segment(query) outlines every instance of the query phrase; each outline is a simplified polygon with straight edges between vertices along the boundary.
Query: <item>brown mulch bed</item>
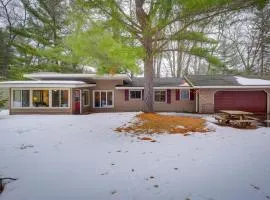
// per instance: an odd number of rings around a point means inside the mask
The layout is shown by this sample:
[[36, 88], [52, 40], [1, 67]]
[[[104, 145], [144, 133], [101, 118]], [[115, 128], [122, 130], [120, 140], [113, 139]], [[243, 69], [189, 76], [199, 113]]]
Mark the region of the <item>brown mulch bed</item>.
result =
[[159, 134], [163, 133], [176, 134], [182, 134], [187, 135], [187, 133], [194, 132], [199, 132], [203, 133], [211, 131], [205, 126], [206, 121], [204, 119], [200, 118], [191, 117], [183, 116], [163, 115], [155, 113], [141, 113], [137, 115], [136, 116], [136, 120], [135, 120], [131, 122], [126, 125], [116, 128], [115, 131], [119, 132], [123, 132], [139, 134], [141, 133], [144, 134], [153, 134], [157, 133]]

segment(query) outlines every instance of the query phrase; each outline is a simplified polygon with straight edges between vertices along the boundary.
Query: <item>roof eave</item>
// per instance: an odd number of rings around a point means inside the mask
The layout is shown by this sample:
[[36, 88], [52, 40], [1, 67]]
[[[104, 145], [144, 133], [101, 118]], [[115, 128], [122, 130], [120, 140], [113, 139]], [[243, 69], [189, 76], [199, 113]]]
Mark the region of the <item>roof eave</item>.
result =
[[131, 81], [131, 79], [128, 75], [124, 74], [108, 75], [99, 75], [101, 76], [94, 74], [24, 74], [23, 77], [26, 78], [34, 80], [41, 80], [45, 78], [49, 79], [50, 78], [75, 78], [73, 79], [80, 78], [87, 78], [95, 80], [126, 80]]
[[[181, 86], [183, 87], [179, 86], [180, 87], [176, 86], [178, 87], [174, 86], [167, 86], [165, 87], [154, 87], [154, 89], [191, 89], [194, 87], [186, 86]], [[118, 87], [116, 87], [114, 88], [120, 90], [129, 89], [144, 89], [144, 87], [138, 87], [130, 86], [128, 87], [122, 86]]]
[[270, 86], [262, 85], [263, 86], [257, 85], [252, 85], [254, 86], [248, 85], [244, 85], [246, 86], [241, 85], [243, 86], [195, 86], [192, 88], [199, 89], [224, 89], [229, 88], [233, 89], [233, 88], [237, 89], [240, 88], [238, 89], [244, 88], [242, 89], [247, 89], [251, 88], [249, 89], [256, 88], [254, 89], [266, 88], [270, 88]]
[[48, 83], [44, 84], [40, 83], [32, 84], [34, 83], [23, 83], [17, 84], [9, 83], [5, 83], [1, 84], [0, 82], [0, 88], [79, 88], [94, 87], [97, 85], [95, 84], [66, 84]]

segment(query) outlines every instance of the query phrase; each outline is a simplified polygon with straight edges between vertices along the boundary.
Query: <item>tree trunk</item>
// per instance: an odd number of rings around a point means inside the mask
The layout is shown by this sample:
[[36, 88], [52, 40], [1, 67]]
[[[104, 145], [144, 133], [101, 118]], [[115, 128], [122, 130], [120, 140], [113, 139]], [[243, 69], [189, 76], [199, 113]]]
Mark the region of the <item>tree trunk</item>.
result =
[[140, 40], [143, 46], [145, 51], [144, 66], [144, 75], [145, 79], [144, 92], [144, 112], [152, 112], [154, 111], [153, 106], [154, 101], [153, 100], [153, 79], [154, 75], [153, 50], [153, 38], [151, 34], [150, 35], [152, 29], [151, 24], [151, 17], [148, 16], [143, 7], [145, 0], [135, 0], [135, 4], [136, 8], [135, 13], [136, 13], [136, 17], [141, 27], [142, 37]]
[[154, 97], [153, 92], [154, 92], [153, 87], [153, 79], [154, 75], [153, 62], [152, 47], [151, 49], [152, 43], [153, 42], [148, 42], [146, 56], [144, 60], [144, 75], [145, 79], [144, 92], [144, 112], [145, 112], [149, 113], [154, 111], [153, 102], [154, 104], [153, 95]]

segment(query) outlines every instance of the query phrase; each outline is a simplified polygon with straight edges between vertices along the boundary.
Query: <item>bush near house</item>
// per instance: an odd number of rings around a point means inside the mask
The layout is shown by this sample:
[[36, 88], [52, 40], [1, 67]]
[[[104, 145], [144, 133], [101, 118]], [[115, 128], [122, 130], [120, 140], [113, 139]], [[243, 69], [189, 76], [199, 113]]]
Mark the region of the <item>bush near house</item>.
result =
[[0, 108], [8, 108], [8, 90], [6, 89], [1, 89], [0, 87]]

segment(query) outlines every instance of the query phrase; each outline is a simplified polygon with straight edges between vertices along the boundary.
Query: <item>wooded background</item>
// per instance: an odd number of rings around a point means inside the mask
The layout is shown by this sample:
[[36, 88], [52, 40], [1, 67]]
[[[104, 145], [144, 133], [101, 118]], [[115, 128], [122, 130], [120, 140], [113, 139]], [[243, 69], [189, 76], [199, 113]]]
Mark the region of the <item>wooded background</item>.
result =
[[152, 62], [154, 77], [181, 77], [185, 75], [196, 74], [252, 74], [264, 76], [270, 74], [270, 2], [265, 0], [232, 1], [220, 0], [215, 1], [209, 0], [184, 0], [180, 1], [172, 0], [99, 0], [93, 1], [73, 0], [0, 0], [0, 80], [21, 80], [24, 73], [43, 71], [68, 72], [83, 72], [81, 71], [104, 73], [127, 73], [134, 75], [146, 73], [145, 62], [149, 49]]

